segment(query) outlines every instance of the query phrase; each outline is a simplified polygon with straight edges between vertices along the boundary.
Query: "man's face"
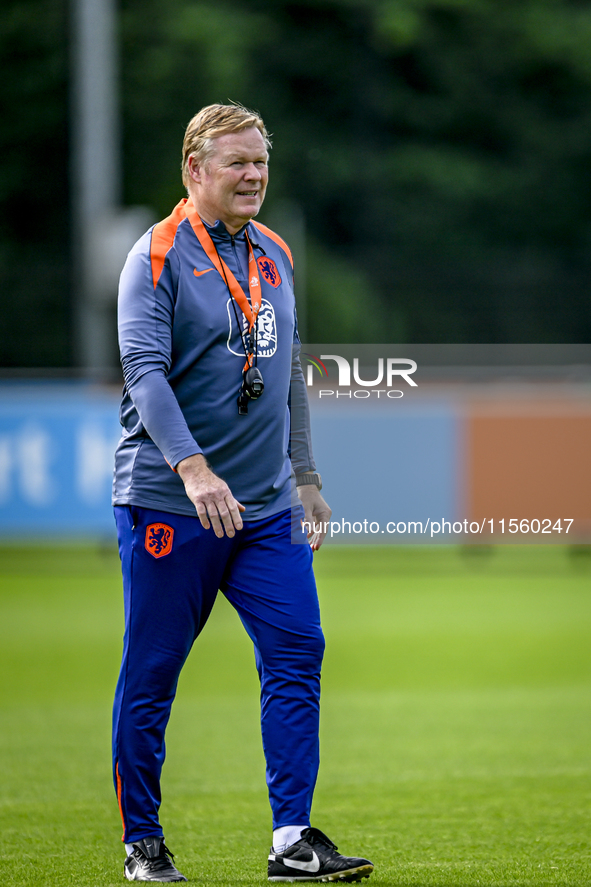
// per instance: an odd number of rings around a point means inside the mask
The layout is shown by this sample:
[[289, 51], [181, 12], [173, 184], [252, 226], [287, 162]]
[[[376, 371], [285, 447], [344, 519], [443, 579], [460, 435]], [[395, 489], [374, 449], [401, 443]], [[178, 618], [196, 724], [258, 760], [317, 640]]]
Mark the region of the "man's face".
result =
[[252, 218], [258, 214], [264, 198], [268, 179], [268, 154], [263, 137], [258, 129], [253, 127], [239, 132], [226, 134], [212, 140], [215, 150], [213, 156], [203, 164], [198, 164], [192, 156], [189, 160], [189, 171], [191, 179], [189, 190], [197, 210], [207, 223], [213, 224], [218, 219], [223, 222], [230, 233], [235, 233]]

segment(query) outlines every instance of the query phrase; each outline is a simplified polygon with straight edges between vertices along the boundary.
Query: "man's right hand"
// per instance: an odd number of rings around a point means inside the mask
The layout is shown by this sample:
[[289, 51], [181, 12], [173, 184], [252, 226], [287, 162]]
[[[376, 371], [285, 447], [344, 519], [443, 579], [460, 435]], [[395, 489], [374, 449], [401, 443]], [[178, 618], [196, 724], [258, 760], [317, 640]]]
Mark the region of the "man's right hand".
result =
[[210, 528], [210, 522], [216, 536], [222, 538], [225, 532], [228, 537], [233, 537], [236, 530], [241, 530], [243, 525], [240, 512], [245, 510], [244, 506], [234, 498], [227, 484], [211, 471], [203, 455], [197, 454], [180, 461], [176, 468], [184, 484], [187, 495], [194, 504], [201, 523], [205, 530]]

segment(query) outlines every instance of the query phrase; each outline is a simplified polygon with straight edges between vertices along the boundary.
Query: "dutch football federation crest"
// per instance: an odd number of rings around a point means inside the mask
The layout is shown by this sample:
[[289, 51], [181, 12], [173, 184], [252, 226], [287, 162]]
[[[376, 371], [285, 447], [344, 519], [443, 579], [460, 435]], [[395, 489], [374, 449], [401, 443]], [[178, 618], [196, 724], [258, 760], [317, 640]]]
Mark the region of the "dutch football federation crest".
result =
[[160, 558], [170, 553], [172, 549], [174, 534], [173, 528], [163, 523], [152, 523], [146, 528], [145, 543], [146, 550], [155, 558]]
[[261, 274], [267, 283], [276, 288], [281, 284], [281, 278], [275, 262], [270, 258], [266, 256], [261, 256], [257, 258], [257, 265]]
[[[263, 297], [258, 315], [257, 327], [258, 331], [257, 342], [257, 351], [258, 357], [271, 357], [277, 350], [277, 339], [276, 318], [274, 308], [271, 302]], [[238, 356], [244, 356], [244, 351], [240, 343], [239, 334], [236, 329], [236, 319], [230, 298], [228, 299], [227, 306], [229, 325], [229, 333], [227, 343], [228, 351]], [[239, 311], [239, 317], [242, 324], [242, 332], [244, 336], [248, 333], [248, 322], [245, 316]]]

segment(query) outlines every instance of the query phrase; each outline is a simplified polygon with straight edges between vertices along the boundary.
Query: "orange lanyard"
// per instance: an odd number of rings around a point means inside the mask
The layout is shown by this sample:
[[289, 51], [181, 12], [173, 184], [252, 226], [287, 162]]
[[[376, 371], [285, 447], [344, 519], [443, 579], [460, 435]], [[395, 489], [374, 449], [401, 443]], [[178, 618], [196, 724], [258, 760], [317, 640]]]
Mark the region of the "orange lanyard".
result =
[[241, 309], [249, 324], [249, 334], [251, 338], [251, 347], [248, 354], [245, 369], [252, 366], [254, 356], [252, 342], [252, 331], [255, 326], [262, 302], [260, 281], [258, 268], [250, 240], [246, 234], [248, 247], [249, 259], [248, 265], [250, 302], [247, 298], [243, 290], [231, 270], [219, 255], [210, 235], [206, 229], [190, 198], [185, 203], [185, 212], [196, 235], [207, 256], [225, 281], [232, 296]]

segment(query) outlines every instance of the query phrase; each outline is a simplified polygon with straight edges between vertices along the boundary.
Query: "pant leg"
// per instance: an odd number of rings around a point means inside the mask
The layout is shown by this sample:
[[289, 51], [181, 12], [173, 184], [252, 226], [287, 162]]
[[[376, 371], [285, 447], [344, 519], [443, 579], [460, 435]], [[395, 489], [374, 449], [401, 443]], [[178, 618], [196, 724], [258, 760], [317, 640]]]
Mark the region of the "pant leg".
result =
[[261, 722], [267, 781], [273, 817], [273, 828], [294, 824], [309, 824], [310, 811], [319, 763], [319, 719], [320, 673], [324, 647], [316, 587], [312, 567], [312, 553], [308, 545], [291, 544], [291, 510], [261, 521], [246, 523], [240, 545], [228, 567], [221, 589], [237, 611], [254, 644], [256, 661], [261, 683]]
[[216, 538], [212, 531], [204, 531], [198, 519], [131, 506], [115, 507], [124, 586], [125, 630], [122, 664], [115, 696], [113, 716], [113, 764], [114, 778], [124, 829], [123, 840], [128, 843], [145, 837], [162, 835], [158, 814], [161, 800], [160, 777], [165, 755], [165, 732], [181, 669], [195, 639], [205, 624], [215, 600], [227, 558], [231, 551], [233, 540]]

